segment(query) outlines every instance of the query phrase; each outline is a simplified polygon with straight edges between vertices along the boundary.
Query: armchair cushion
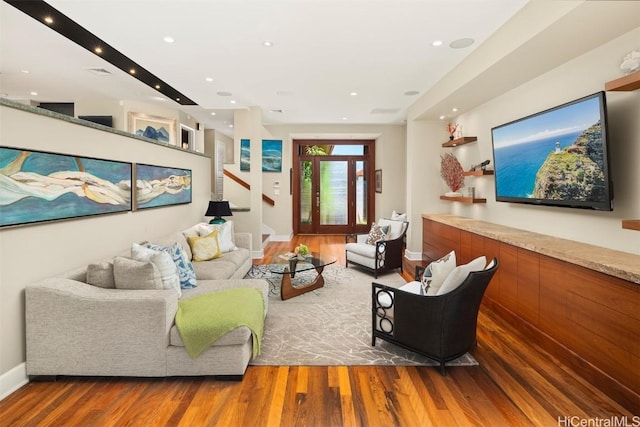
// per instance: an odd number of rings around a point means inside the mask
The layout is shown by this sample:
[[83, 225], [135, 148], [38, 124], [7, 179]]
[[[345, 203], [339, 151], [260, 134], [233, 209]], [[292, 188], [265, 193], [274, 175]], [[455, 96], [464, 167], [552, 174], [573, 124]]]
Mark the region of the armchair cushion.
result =
[[370, 245], [375, 245], [375, 243], [381, 240], [385, 240], [386, 234], [382, 227], [379, 225], [374, 223], [372, 226], [367, 239], [366, 243]]
[[438, 291], [449, 275], [456, 267], [456, 258], [455, 251], [450, 252], [438, 260], [434, 261], [428, 265], [425, 269], [421, 279], [424, 294], [428, 296], [437, 295]]
[[460, 286], [471, 272], [484, 270], [487, 263], [485, 256], [481, 256], [466, 264], [456, 267], [453, 269], [435, 295], [442, 295], [451, 292]]
[[345, 247], [346, 251], [352, 253], [360, 255], [371, 259], [375, 258], [376, 247], [375, 245], [360, 243], [347, 243]]
[[402, 235], [404, 231], [405, 223], [401, 221], [397, 221], [389, 219], [381, 219], [376, 223], [381, 227], [388, 227], [388, 231], [386, 234], [386, 240], [393, 240], [398, 238]]

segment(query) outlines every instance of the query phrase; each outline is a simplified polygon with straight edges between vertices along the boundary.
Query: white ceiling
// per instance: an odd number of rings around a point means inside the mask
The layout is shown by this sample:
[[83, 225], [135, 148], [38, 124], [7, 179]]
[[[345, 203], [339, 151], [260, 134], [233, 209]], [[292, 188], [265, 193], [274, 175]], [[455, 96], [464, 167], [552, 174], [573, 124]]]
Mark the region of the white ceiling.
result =
[[[103, 97], [167, 105], [186, 111], [206, 126], [228, 133], [234, 108], [262, 107], [264, 123], [338, 123], [377, 124], [402, 123], [410, 105], [476, 48], [525, 4], [526, 0], [123, 0], [49, 0], [51, 5], [196, 102], [198, 107], [183, 107], [170, 100], [155, 100], [160, 94], [4, 2], [0, 2], [0, 92], [10, 99], [31, 99], [42, 102], [68, 102], [89, 97]], [[450, 48], [449, 43], [462, 38], [473, 38], [472, 46], [459, 49]], [[85, 68], [105, 68], [111, 76], [94, 76]], [[172, 36], [176, 41], [171, 44], [162, 41], [165, 36]], [[442, 40], [442, 47], [431, 46], [434, 40]], [[263, 47], [263, 41], [272, 41], [273, 47]], [[220, 91], [229, 92], [233, 96], [219, 96]], [[417, 91], [418, 95], [404, 95], [408, 91]]]

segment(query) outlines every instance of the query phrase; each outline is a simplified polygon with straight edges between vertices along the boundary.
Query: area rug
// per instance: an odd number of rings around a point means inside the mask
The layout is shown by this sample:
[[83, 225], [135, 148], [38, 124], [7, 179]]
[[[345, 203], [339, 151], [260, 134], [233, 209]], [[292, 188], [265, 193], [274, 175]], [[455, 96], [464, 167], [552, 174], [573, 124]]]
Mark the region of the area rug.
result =
[[[356, 268], [331, 265], [324, 269], [325, 286], [321, 288], [285, 301], [280, 300], [279, 276], [271, 273], [263, 266], [255, 266], [247, 277], [260, 277], [270, 282], [269, 310], [266, 320], [261, 355], [251, 361], [250, 365], [291, 366], [373, 365], [388, 366], [434, 366], [437, 362], [378, 339], [375, 347], [371, 346], [371, 285], [372, 281], [399, 288], [405, 282], [396, 271], [380, 275], [374, 280], [372, 275]], [[478, 365], [469, 353], [449, 363], [446, 366], [463, 366]], [[315, 272], [297, 273], [294, 282], [306, 280], [315, 276]]]

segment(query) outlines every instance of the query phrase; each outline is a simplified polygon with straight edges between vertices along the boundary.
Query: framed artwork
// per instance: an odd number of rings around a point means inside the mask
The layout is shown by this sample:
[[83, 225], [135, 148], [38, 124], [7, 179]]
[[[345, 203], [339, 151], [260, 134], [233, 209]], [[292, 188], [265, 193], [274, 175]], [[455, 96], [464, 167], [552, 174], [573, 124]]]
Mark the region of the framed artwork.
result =
[[141, 113], [129, 112], [129, 132], [138, 136], [142, 136], [157, 141], [174, 145], [176, 145], [176, 120], [172, 119], [148, 115]]
[[240, 144], [240, 171], [250, 171], [250, 139], [241, 139]]
[[282, 140], [262, 140], [262, 172], [282, 172]]
[[192, 199], [192, 171], [188, 169], [173, 168], [142, 164], [135, 164], [135, 193], [136, 209], [141, 209], [191, 203]]
[[132, 210], [132, 163], [23, 149], [11, 147], [0, 147], [0, 227], [14, 226], [128, 211]]
[[382, 170], [380, 169], [376, 170], [375, 171], [375, 189], [376, 193], [382, 193]]

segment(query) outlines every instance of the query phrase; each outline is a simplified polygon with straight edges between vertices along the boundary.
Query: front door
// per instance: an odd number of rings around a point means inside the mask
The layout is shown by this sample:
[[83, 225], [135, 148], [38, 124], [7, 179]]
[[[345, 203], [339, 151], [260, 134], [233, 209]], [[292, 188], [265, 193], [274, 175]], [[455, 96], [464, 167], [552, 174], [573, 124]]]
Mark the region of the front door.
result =
[[293, 169], [294, 232], [306, 234], [331, 234], [364, 233], [368, 232], [373, 213], [373, 183], [372, 146], [352, 141], [342, 144], [337, 141], [331, 141], [331, 145], [317, 141], [294, 141], [294, 157], [298, 157]]

